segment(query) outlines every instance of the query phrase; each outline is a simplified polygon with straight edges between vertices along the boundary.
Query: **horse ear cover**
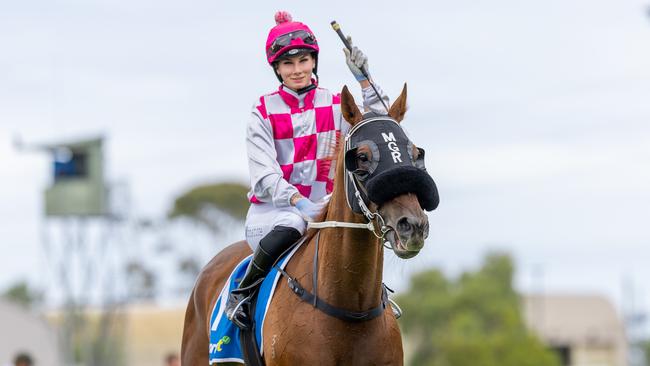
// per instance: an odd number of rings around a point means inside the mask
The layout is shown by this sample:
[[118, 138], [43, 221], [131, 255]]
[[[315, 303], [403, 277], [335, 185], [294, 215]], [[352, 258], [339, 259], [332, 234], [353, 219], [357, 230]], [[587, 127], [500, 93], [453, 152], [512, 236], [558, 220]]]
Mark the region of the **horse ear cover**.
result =
[[381, 205], [402, 194], [413, 193], [417, 195], [420, 205], [424, 210], [431, 211], [437, 208], [439, 201], [438, 191], [435, 182], [427, 172], [414, 166], [403, 166], [395, 169], [390, 169], [380, 173], [368, 181], [366, 186], [368, 193], [368, 198], [374, 203]]

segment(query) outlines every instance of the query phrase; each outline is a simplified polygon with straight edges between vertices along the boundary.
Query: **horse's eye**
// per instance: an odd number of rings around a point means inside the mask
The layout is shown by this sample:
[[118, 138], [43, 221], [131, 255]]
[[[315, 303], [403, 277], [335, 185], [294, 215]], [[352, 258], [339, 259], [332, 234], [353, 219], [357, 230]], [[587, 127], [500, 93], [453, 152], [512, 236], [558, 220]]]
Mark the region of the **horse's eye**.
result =
[[359, 159], [359, 161], [363, 162], [367, 162], [369, 161], [368, 157], [365, 153], [361, 153], [357, 155], [357, 159]]

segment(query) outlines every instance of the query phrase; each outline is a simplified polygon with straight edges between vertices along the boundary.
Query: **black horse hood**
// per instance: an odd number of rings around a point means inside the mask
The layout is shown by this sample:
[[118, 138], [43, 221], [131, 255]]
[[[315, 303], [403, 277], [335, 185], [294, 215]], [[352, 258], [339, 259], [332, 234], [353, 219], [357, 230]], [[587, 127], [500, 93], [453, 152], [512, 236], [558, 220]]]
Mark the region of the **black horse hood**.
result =
[[[408, 193], [416, 194], [422, 208], [429, 211], [433, 210], [439, 205], [439, 198], [437, 188], [431, 176], [427, 173], [424, 163], [424, 150], [419, 148], [417, 157], [413, 156], [413, 145], [397, 122], [388, 116], [371, 116], [353, 127], [347, 136], [345, 160], [346, 168], [348, 172], [346, 188], [350, 205], [355, 212], [360, 213], [361, 209], [354, 198], [354, 179], [365, 185], [365, 193], [370, 201], [380, 205], [400, 195]], [[372, 152], [372, 159], [369, 170], [359, 171], [356, 166], [357, 148], [362, 145], [368, 146]]]

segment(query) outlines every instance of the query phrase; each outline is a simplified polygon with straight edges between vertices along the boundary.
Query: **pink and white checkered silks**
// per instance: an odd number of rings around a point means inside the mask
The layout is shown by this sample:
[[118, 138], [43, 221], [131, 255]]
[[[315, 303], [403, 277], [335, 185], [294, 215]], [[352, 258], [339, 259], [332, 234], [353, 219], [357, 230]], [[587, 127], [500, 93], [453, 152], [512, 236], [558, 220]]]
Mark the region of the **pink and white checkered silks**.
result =
[[[332, 159], [341, 128], [340, 94], [334, 95], [326, 89], [318, 88], [308, 92], [304, 99], [304, 106], [299, 108], [299, 100], [285, 91], [281, 85], [278, 91], [261, 97], [256, 107], [264, 121], [271, 125], [278, 162], [283, 172], [283, 176], [286, 181], [295, 186], [300, 193], [315, 202], [333, 191], [335, 169]], [[253, 195], [249, 199], [251, 203], [262, 203]]]

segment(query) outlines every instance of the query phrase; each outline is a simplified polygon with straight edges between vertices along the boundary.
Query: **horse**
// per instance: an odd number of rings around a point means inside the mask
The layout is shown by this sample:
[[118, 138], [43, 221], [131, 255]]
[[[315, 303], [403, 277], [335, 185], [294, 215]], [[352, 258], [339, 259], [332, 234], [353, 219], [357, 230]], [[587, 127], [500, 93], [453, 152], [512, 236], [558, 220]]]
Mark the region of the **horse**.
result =
[[[329, 205], [324, 209], [319, 221], [330, 224], [318, 229], [308, 228], [304, 243], [299, 247], [284, 270], [308, 292], [317, 292], [320, 301], [340, 310], [354, 314], [368, 314], [368, 309], [381, 309], [364, 321], [346, 321], [326, 313], [298, 297], [289, 281], [279, 281], [264, 322], [263, 335], [263, 360], [267, 366], [304, 365], [403, 365], [403, 351], [400, 330], [390, 302], [387, 298], [382, 280], [384, 245], [392, 249], [398, 257], [406, 259], [417, 255], [423, 247], [430, 226], [422, 206], [432, 211], [438, 204], [437, 188], [422, 165], [424, 151], [410, 143], [396, 141], [393, 133], [375, 133], [383, 137], [390, 151], [380, 156], [372, 143], [361, 141], [354, 148], [342, 135], [336, 156], [335, 182]], [[201, 271], [191, 294], [185, 316], [181, 353], [183, 366], [208, 365], [210, 313], [231, 271], [251, 250], [244, 240], [227, 247], [215, 256]], [[421, 172], [414, 175], [387, 171], [390, 177], [371, 187], [372, 180], [363, 180], [371, 173], [371, 169], [398, 160]], [[344, 87], [341, 94], [341, 114], [350, 125], [350, 132], [363, 123], [364, 118], [348, 89]], [[384, 118], [384, 123], [399, 127], [406, 111], [406, 83], [403, 90]], [[380, 193], [368, 195], [373, 190]]]

